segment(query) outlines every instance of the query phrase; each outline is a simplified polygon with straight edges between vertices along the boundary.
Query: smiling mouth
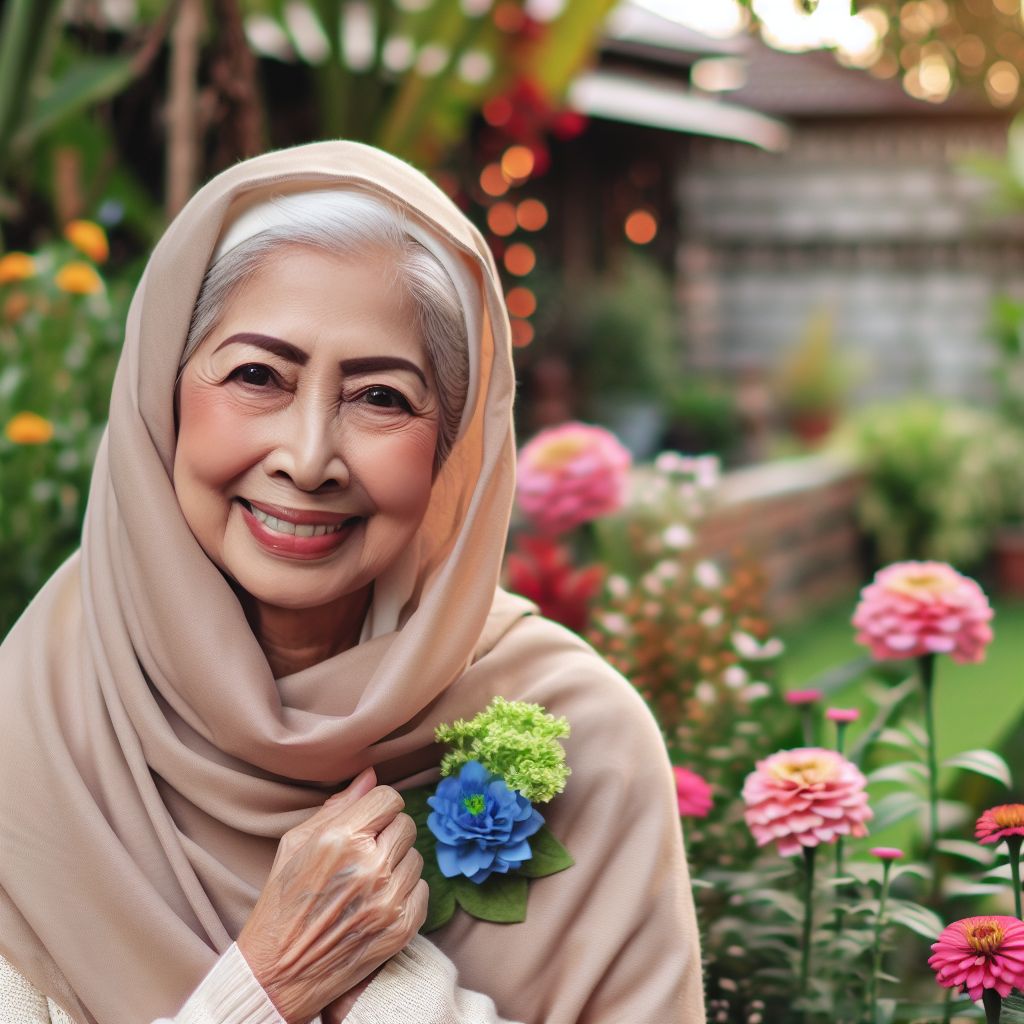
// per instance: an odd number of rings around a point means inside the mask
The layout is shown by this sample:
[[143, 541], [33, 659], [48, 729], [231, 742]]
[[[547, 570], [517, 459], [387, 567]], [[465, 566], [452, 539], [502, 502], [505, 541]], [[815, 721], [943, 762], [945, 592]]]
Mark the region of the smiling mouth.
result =
[[[362, 516], [351, 516], [334, 523], [325, 523], [295, 522], [272, 514], [242, 498], [238, 498], [239, 503], [260, 523], [268, 530], [282, 535], [306, 538], [326, 536], [337, 533], [363, 520]], [[303, 518], [309, 517], [311, 513], [294, 513]]]

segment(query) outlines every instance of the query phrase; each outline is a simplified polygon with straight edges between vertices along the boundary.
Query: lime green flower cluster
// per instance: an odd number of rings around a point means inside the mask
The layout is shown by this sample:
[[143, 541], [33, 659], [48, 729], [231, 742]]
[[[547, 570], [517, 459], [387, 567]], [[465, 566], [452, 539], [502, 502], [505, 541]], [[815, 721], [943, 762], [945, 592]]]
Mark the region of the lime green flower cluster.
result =
[[501, 777], [509, 788], [517, 791], [532, 802], [547, 802], [564, 789], [570, 770], [565, 762], [565, 753], [558, 740], [569, 735], [569, 721], [549, 715], [541, 705], [495, 697], [488, 707], [469, 721], [460, 720], [438, 726], [435, 735], [437, 741], [451, 745], [453, 749], [441, 761], [441, 775], [448, 776], [470, 761], [477, 760], [491, 773]]

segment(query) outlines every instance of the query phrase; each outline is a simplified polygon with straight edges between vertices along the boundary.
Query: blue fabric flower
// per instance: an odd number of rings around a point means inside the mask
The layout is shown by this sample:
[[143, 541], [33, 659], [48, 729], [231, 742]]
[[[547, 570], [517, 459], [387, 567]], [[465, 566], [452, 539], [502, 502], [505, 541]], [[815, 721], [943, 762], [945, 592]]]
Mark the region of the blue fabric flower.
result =
[[476, 760], [465, 763], [458, 775], [444, 778], [427, 802], [433, 810], [426, 823], [436, 839], [438, 865], [443, 875], [450, 878], [462, 875], [478, 885], [494, 873], [508, 873], [533, 856], [527, 839], [540, 829], [545, 820], [519, 792], [509, 789], [503, 780], [491, 774]]

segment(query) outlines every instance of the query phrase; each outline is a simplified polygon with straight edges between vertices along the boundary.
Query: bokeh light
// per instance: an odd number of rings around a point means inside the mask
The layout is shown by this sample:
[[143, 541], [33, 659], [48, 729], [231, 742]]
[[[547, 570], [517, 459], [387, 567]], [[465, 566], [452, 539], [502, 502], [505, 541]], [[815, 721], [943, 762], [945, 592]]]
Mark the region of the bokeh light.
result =
[[513, 145], [506, 150], [501, 159], [501, 170], [506, 179], [511, 182], [518, 182], [527, 179], [533, 172], [535, 165], [535, 158], [533, 152], [525, 146], [519, 145]]
[[652, 241], [656, 236], [658, 228], [658, 221], [650, 211], [639, 209], [631, 212], [626, 219], [624, 228], [627, 238], [632, 242], [639, 245], [645, 245]]
[[520, 286], [510, 290], [506, 297], [506, 305], [511, 316], [525, 318], [530, 316], [536, 311], [537, 303], [534, 293], [528, 288]]
[[515, 212], [516, 219], [520, 227], [527, 231], [540, 231], [548, 222], [548, 210], [544, 203], [536, 199], [526, 199], [519, 204]]
[[489, 196], [496, 197], [504, 195], [509, 190], [509, 184], [502, 172], [501, 168], [497, 163], [487, 165], [481, 173], [479, 181], [481, 189]]
[[504, 257], [504, 264], [507, 271], [516, 276], [525, 276], [533, 270], [536, 263], [536, 256], [533, 248], [524, 243], [515, 243], [506, 250]]
[[530, 344], [534, 336], [534, 328], [528, 321], [516, 318], [510, 319], [511, 334], [511, 338], [513, 346], [519, 348]]
[[512, 203], [503, 201], [493, 205], [487, 212], [487, 223], [490, 230], [495, 234], [503, 237], [513, 234], [517, 227], [516, 208]]
[[1015, 66], [1008, 61], [1002, 60], [993, 64], [988, 70], [985, 77], [985, 88], [990, 101], [997, 106], [1006, 106], [1013, 102], [1017, 95], [1020, 84], [1020, 75]]

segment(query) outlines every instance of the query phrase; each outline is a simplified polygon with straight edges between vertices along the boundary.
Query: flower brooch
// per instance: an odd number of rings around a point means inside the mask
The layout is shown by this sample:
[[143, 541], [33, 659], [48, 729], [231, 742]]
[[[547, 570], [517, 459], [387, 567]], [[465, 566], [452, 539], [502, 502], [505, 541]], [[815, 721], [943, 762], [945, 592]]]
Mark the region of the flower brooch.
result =
[[547, 802], [563, 790], [569, 773], [560, 739], [569, 735], [568, 721], [548, 714], [540, 705], [497, 698], [472, 720], [439, 725], [434, 738], [452, 747], [441, 762], [442, 779], [435, 789], [423, 788], [403, 792], [407, 812], [417, 824], [416, 846], [424, 860], [423, 876], [430, 890], [428, 913], [421, 931], [430, 932], [448, 923], [458, 906], [475, 918], [496, 923], [517, 923], [526, 919], [527, 879], [548, 876], [571, 866], [575, 861], [549, 830], [533, 804]]

